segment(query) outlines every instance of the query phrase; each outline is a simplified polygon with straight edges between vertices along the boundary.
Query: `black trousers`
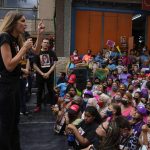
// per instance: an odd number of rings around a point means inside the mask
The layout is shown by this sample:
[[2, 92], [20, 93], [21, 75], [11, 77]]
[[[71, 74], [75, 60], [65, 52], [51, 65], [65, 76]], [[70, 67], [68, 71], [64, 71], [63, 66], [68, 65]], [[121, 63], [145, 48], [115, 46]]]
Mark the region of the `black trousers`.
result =
[[26, 102], [26, 87], [27, 79], [25, 78], [21, 78], [20, 81], [20, 112], [25, 113], [27, 111]]
[[54, 99], [54, 89], [53, 91], [54, 86], [54, 82], [53, 78], [54, 80], [53, 76], [51, 76], [47, 79], [42, 78], [44, 77], [38, 76], [37, 77], [37, 85], [38, 89], [37, 94], [37, 106], [40, 107], [41, 107], [41, 105], [43, 102], [42, 96], [45, 89], [45, 85], [46, 85], [48, 93], [46, 98], [46, 102], [52, 105], [54, 105], [56, 103]]
[[19, 120], [19, 111], [20, 113], [19, 107], [20, 109], [19, 103], [20, 105], [19, 98], [19, 80], [15, 81], [12, 82], [14, 83], [0, 82], [0, 150], [21, 150], [20, 146], [20, 142], [18, 126]]

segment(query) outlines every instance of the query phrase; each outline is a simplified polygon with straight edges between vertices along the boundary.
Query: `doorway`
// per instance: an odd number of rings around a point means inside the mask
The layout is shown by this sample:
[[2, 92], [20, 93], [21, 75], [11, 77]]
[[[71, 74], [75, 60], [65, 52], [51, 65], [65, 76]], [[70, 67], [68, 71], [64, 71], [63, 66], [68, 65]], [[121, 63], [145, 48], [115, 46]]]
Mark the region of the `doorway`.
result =
[[135, 48], [137, 49], [142, 47], [146, 44], [145, 43], [146, 38], [145, 40], [146, 34], [146, 16], [143, 14], [135, 14], [134, 16], [133, 14], [132, 21], [132, 35], [134, 36], [134, 40]]

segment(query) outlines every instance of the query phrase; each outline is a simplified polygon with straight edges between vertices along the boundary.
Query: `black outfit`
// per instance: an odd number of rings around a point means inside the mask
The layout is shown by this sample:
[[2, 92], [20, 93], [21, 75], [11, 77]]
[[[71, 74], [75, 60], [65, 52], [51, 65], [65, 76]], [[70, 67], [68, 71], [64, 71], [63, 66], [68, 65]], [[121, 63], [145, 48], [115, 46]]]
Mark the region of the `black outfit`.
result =
[[[49, 103], [53, 105], [55, 104], [54, 97], [54, 89], [53, 91], [54, 83], [54, 70], [50, 75], [48, 79], [44, 79], [41, 75], [37, 73], [36, 75], [37, 79], [37, 85], [38, 89], [37, 96], [37, 106], [40, 107], [41, 107], [42, 101], [42, 96], [45, 84], [46, 82], [48, 93], [48, 99], [47, 97], [48, 103]], [[49, 51], [40, 51], [40, 54], [35, 56], [35, 58], [34, 62], [43, 73], [44, 73], [48, 72], [51, 67], [53, 66], [54, 62], [54, 61], [58, 61], [56, 54], [51, 50], [47, 50]], [[47, 60], [46, 62], [43, 62], [42, 58], [44, 57], [42, 56], [46, 56]]]
[[[15, 69], [14, 70], [10, 72], [6, 69], [0, 52], [0, 150], [20, 150], [19, 132], [18, 128], [19, 118], [19, 111], [20, 113], [19, 106], [20, 108], [19, 103], [20, 99], [19, 98], [19, 79], [21, 70], [20, 65], [17, 65]], [[0, 45], [1, 47], [4, 43], [8, 43], [10, 46], [12, 57], [14, 57], [19, 49], [17, 41], [19, 41], [11, 35], [7, 33], [1, 33], [0, 36]]]
[[[77, 126], [78, 130], [83, 137], [87, 138], [91, 145], [92, 144], [95, 146], [93, 147], [97, 147], [99, 144], [99, 139], [95, 131], [96, 131], [97, 127], [99, 126], [98, 124], [94, 122], [90, 124], [87, 124], [83, 121]], [[87, 147], [88, 146], [84, 146], [80, 145], [78, 141], [76, 140], [74, 147], [76, 150], [79, 150]]]
[[[26, 101], [27, 101], [26, 88], [27, 80], [27, 76], [22, 72], [21, 71], [20, 82], [20, 112], [24, 114], [27, 112]], [[27, 58], [23, 58], [20, 63], [21, 64], [21, 68], [25, 69], [26, 68], [26, 64], [28, 60], [28, 56], [25, 57]]]

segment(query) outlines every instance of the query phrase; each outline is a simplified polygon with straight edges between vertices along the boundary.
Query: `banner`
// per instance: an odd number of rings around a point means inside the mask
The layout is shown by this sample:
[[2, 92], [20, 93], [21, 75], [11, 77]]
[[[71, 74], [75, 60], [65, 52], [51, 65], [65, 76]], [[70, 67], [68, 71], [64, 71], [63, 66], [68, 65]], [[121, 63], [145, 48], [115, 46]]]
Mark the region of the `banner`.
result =
[[102, 81], [106, 80], [107, 78], [107, 76], [109, 72], [108, 70], [100, 68], [97, 68], [95, 73], [94, 76], [97, 77]]
[[147, 10], [150, 11], [150, 0], [142, 0], [142, 8], [143, 10]]
[[110, 48], [115, 46], [115, 42], [111, 40], [107, 40], [107, 41], [106, 45], [110, 47]]

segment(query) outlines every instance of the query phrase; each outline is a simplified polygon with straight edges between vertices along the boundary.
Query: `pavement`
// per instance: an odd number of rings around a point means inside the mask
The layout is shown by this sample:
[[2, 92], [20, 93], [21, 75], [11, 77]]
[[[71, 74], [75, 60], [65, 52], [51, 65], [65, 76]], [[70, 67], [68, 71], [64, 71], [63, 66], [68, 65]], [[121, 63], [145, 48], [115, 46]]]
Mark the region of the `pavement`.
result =
[[31, 96], [31, 98], [27, 104], [27, 107], [30, 112], [31, 110], [31, 113], [27, 116], [21, 115], [20, 118], [20, 122], [19, 126], [20, 130], [20, 134], [21, 146], [22, 150], [65, 150], [69, 149], [67, 147], [66, 137], [61, 135], [58, 135], [54, 133], [53, 128], [55, 121], [55, 117], [52, 113], [48, 105], [45, 105], [42, 107], [42, 111], [38, 113], [35, 113], [32, 111], [36, 105], [36, 95], [34, 92]]

